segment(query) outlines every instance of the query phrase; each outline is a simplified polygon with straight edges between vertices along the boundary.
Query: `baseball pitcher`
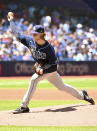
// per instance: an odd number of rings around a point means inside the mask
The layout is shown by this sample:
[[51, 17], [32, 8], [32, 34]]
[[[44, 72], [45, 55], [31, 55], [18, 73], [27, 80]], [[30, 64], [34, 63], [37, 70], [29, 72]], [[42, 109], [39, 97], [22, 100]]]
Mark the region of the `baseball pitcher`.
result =
[[24, 96], [21, 104], [20, 107], [13, 111], [14, 114], [23, 113], [29, 112], [28, 104], [36, 89], [38, 82], [44, 79], [46, 79], [51, 83], [57, 88], [60, 90], [65, 91], [75, 97], [81, 100], [83, 100], [87, 101], [93, 105], [95, 104], [94, 100], [91, 98], [90, 98], [88, 94], [85, 90], [79, 91], [73, 87], [64, 83], [63, 82], [60, 76], [57, 71], [57, 60], [53, 46], [47, 41], [45, 39], [45, 30], [43, 26], [41, 25], [37, 25], [33, 27], [32, 35], [31, 37], [23, 34], [20, 34], [22, 33], [18, 31], [15, 25], [14, 18], [14, 13], [10, 12], [9, 12], [7, 16], [8, 20], [10, 23], [10, 27], [12, 31], [16, 36], [19, 41], [29, 49], [36, 63], [35, 62], [34, 68], [35, 72], [32, 76], [30, 81], [28, 89], [25, 95]]

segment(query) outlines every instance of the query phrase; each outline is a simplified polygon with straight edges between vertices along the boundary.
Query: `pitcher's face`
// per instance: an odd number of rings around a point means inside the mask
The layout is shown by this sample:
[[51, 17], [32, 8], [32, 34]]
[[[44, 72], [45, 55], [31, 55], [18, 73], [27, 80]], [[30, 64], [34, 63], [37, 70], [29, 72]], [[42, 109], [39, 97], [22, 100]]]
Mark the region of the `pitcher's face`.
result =
[[43, 33], [36, 33], [32, 35], [34, 36], [33, 37], [35, 41], [40, 40], [41, 40], [41, 35], [42, 37]]
[[35, 41], [39, 39], [40, 37], [40, 35], [38, 34], [33, 34], [33, 39], [34, 37]]

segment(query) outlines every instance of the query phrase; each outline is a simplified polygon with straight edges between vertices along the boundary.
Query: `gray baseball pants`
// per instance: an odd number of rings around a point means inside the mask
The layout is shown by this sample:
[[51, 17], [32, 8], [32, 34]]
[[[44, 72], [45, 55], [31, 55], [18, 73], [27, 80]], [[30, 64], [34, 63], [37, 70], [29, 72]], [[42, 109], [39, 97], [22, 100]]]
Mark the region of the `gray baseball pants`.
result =
[[75, 97], [81, 100], [85, 99], [84, 98], [82, 91], [79, 91], [73, 87], [67, 84], [63, 83], [63, 82], [60, 76], [57, 72], [58, 71], [56, 71], [52, 73], [48, 73], [41, 76], [37, 75], [36, 73], [32, 75], [29, 85], [29, 87], [25, 95], [24, 96], [23, 101], [22, 99], [21, 107], [27, 107], [29, 103], [29, 102], [33, 95], [36, 89], [36, 87], [39, 81], [44, 80], [42, 79], [46, 79], [57, 88], [60, 90], [65, 91]]

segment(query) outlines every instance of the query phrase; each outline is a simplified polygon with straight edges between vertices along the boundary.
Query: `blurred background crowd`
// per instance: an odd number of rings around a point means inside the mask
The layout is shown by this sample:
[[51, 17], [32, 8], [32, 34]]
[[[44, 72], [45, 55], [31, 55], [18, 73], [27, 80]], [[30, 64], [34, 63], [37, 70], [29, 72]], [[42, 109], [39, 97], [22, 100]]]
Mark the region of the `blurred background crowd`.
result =
[[31, 35], [31, 31], [33, 30], [33, 26], [36, 24], [41, 24], [45, 26], [46, 32], [46, 40], [47, 40], [54, 46], [55, 50], [57, 56], [60, 61], [93, 61], [97, 60], [97, 19], [91, 18], [91, 19], [87, 16], [79, 16], [81, 17], [75, 16], [71, 16], [62, 8], [55, 9], [51, 9], [46, 7], [41, 8], [36, 6], [27, 6], [24, 4], [15, 4], [10, 3], [12, 4], [0, 4], [0, 61], [12, 61], [33, 60], [33, 59], [28, 49], [19, 42], [11, 31], [10, 26], [9, 28], [9, 23], [7, 20], [6, 16], [8, 12], [9, 11], [13, 11], [15, 14], [15, 23], [17, 27], [17, 29], [21, 31], [20, 32], [25, 34], [27, 35]]

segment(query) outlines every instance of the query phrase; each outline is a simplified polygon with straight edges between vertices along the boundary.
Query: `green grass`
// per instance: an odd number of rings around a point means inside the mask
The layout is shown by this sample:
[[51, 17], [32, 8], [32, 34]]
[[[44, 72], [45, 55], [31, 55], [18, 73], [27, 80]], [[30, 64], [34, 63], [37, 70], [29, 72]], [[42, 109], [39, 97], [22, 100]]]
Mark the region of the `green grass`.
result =
[[[30, 108], [37, 107], [42, 107], [49, 106], [58, 105], [73, 104], [80, 104], [87, 103], [87, 102], [79, 100], [34, 100], [30, 102], [29, 106]], [[0, 100], [0, 110], [8, 110], [17, 109], [15, 108], [19, 107], [19, 105], [21, 101], [17, 100]]]
[[[64, 78], [63, 80], [64, 82], [73, 86], [77, 88], [81, 89], [85, 88], [83, 89], [97, 89], [97, 79], [95, 78], [90, 78], [92, 79], [88, 78], [82, 79], [84, 78], [78, 79], [74, 78], [70, 79], [66, 79]], [[29, 83], [29, 79], [24, 79], [24, 80], [20, 78], [21, 79], [16, 80], [18, 79], [5, 79], [7, 80], [1, 79], [0, 82], [0, 88], [3, 89], [1, 88], [5, 89], [3, 88], [7, 89], [11, 88], [12, 89], [27, 88]], [[42, 88], [49, 89], [53, 88], [52, 89], [56, 88], [48, 82], [49, 81], [44, 80], [40, 82], [37, 87], [41, 89]]]
[[43, 127], [39, 126], [41, 127], [36, 126], [38, 127], [32, 126], [34, 127], [30, 126], [29, 127], [27, 126], [0, 126], [0, 131], [97, 131], [97, 126], [90, 126], [92, 127], [88, 126], [78, 126], [80, 127], [75, 126], [71, 127], [73, 126], [58, 127], [50, 127], [48, 126], [46, 127], [47, 126]]
[[[33, 127], [27, 126], [0, 126], [0, 131], [97, 131], [97, 126], [90, 126], [83, 127], [85, 126], [77, 127], [70, 127], [72, 126], [66, 127], [68, 126], [62, 127], [50, 127], [40, 126], [42, 127], [36, 126], [38, 127], [32, 126]], [[29, 106], [30, 108], [37, 107], [41, 107], [57, 105], [73, 104], [77, 104], [88, 103], [83, 101], [77, 100], [46, 100], [34, 100], [30, 102]], [[66, 79], [64, 78], [63, 80], [64, 82], [80, 89], [84, 88], [85, 89], [97, 89], [97, 79], [95, 78], [87, 79], [89, 78], [82, 79], [78, 79], [74, 78], [70, 79]], [[23, 80], [23, 79], [20, 78], [20, 80], [18, 79], [1, 79], [0, 82], [0, 89], [24, 89], [28, 87], [29, 80], [28, 79], [28, 78]], [[5, 110], [11, 110], [15, 109], [20, 106], [19, 105], [21, 101], [19, 100], [0, 100], [0, 111]], [[43, 89], [54, 89], [55, 87], [53, 86], [45, 80], [38, 84], [38, 88]]]

